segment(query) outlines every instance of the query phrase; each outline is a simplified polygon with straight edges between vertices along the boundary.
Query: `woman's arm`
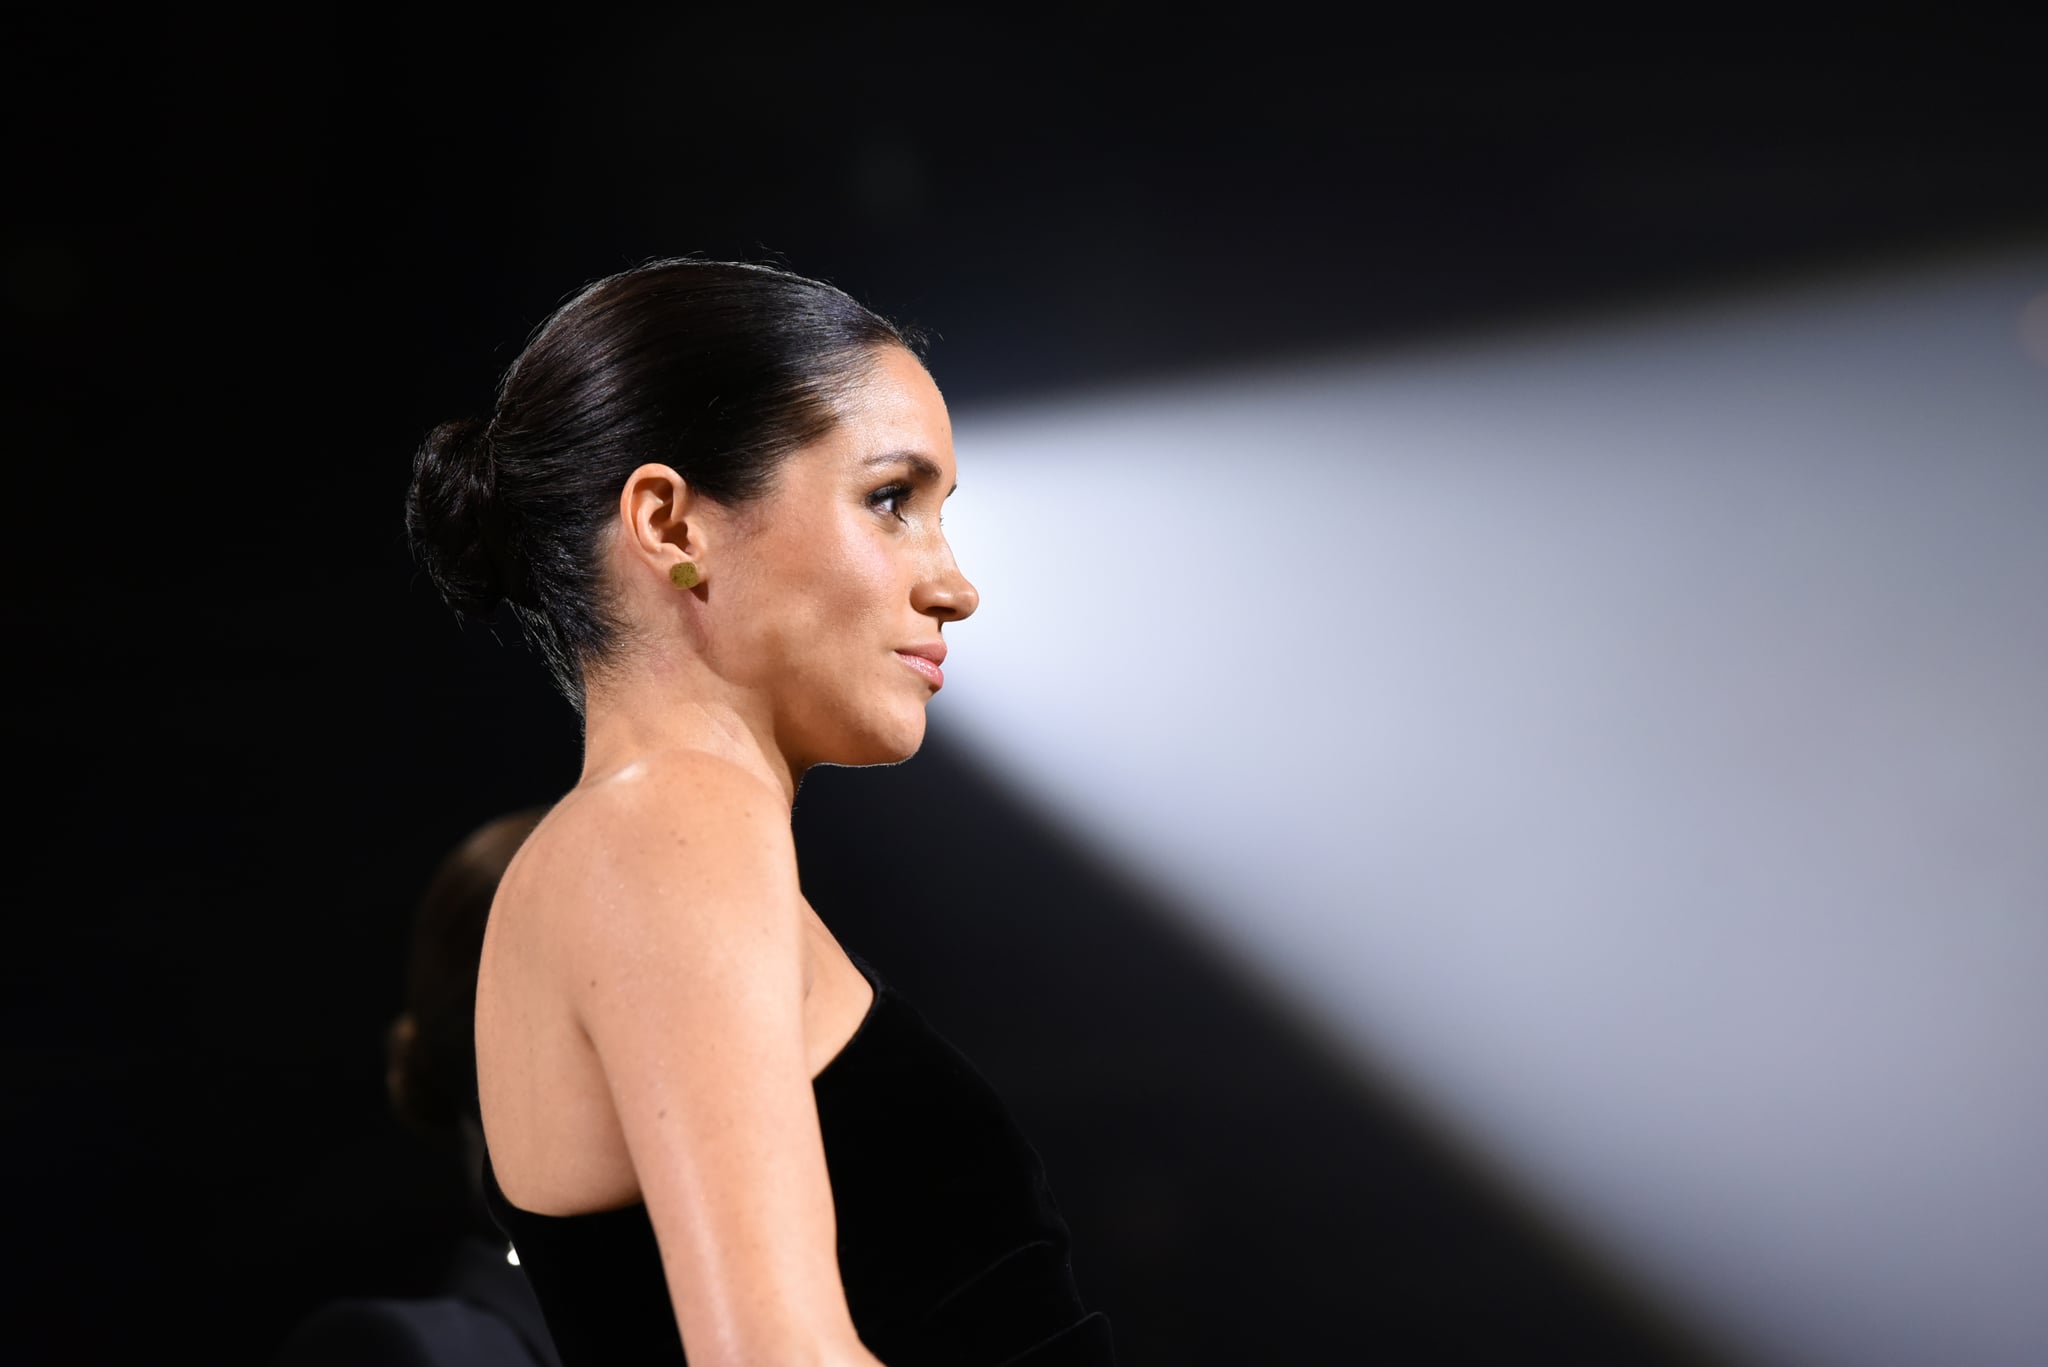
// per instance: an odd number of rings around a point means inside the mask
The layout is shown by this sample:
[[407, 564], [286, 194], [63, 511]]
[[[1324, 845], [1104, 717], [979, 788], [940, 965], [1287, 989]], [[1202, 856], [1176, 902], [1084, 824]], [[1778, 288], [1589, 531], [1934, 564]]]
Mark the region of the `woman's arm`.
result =
[[778, 793], [745, 771], [708, 756], [667, 757], [630, 780], [613, 780], [588, 811], [592, 839], [577, 842], [593, 862], [576, 880], [594, 896], [575, 918], [563, 965], [577, 1018], [598, 1055], [663, 1257], [669, 1291], [687, 1354], [697, 1367], [882, 1367], [856, 1337], [836, 1256], [836, 1221], [805, 1048], [803, 1012], [804, 916], [787, 810]]

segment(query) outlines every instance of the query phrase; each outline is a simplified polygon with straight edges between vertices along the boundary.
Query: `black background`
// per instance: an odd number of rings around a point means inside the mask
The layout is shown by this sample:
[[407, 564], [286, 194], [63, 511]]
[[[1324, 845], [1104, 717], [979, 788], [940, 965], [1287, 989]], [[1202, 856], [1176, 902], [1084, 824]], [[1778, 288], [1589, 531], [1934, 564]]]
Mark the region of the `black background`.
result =
[[[109, 19], [17, 28], [7, 46], [7, 584], [17, 860], [6, 987], [13, 1282], [35, 1350], [52, 1361], [139, 1361], [195, 1345], [222, 1361], [260, 1359], [321, 1298], [423, 1288], [463, 1218], [459, 1192], [382, 1110], [380, 1034], [397, 1004], [406, 917], [436, 859], [482, 819], [562, 792], [579, 762], [574, 719], [510, 629], [459, 628], [406, 556], [399, 515], [412, 447], [435, 420], [479, 411], [529, 329], [576, 284], [659, 254], [778, 257], [934, 334], [930, 364], [954, 407], [1342, 346], [1375, 345], [1874, 266], [2048, 233], [2037, 34], [2009, 31], [1496, 32], [1476, 17], [1432, 35], [1266, 10], [1164, 19], [1117, 6], [1001, 24], [956, 13], [805, 19], [766, 6], [724, 16], [654, 8], [513, 23], [313, 9], [255, 19]], [[1259, 998], [1114, 869], [1065, 843], [944, 741], [943, 702], [928, 752], [897, 771], [813, 775], [796, 810], [808, 893], [843, 941], [871, 956], [1005, 1089], [1046, 1157], [1072, 1224], [1083, 1291], [1112, 1315], [1127, 1362], [1704, 1362], [1713, 1356], [1406, 1116], [1392, 1093], [1337, 1066], [1283, 1003]]]

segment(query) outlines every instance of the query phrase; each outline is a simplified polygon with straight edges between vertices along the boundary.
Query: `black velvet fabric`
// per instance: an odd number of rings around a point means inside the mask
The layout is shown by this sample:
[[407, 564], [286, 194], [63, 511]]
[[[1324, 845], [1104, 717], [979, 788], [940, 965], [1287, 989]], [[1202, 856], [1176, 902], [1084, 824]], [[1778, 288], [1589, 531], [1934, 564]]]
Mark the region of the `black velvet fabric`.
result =
[[461, 1241], [436, 1296], [417, 1299], [346, 1299], [329, 1302], [299, 1324], [271, 1362], [270, 1367], [519, 1367], [562, 1367], [543, 1323], [543, 1314], [524, 1276], [506, 1262], [504, 1246], [467, 1236]]
[[[1069, 1259], [1070, 1236], [1036, 1152], [981, 1074], [859, 955], [849, 955], [875, 988], [874, 1002], [851, 1040], [813, 1081], [837, 1218], [839, 1262], [852, 1316], [861, 1340], [888, 1367], [1113, 1367], [1115, 1356], [1107, 1317], [1084, 1308]], [[544, 1216], [510, 1206], [485, 1159], [484, 1180], [488, 1208], [512, 1241], [541, 1304], [565, 1367], [686, 1362], [653, 1230], [644, 1204], [573, 1216]]]

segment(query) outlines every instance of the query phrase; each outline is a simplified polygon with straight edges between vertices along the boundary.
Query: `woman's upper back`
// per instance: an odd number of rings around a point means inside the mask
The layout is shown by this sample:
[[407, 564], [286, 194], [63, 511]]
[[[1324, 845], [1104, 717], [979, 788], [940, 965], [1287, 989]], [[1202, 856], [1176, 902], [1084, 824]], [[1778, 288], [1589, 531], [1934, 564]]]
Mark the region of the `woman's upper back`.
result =
[[[865, 961], [852, 960], [872, 986], [871, 1006], [854, 1035], [812, 1082], [837, 1214], [836, 1244], [849, 1306], [862, 1342], [889, 1367], [1110, 1367], [1115, 1357], [1107, 1317], [1087, 1310], [1077, 1290], [1069, 1257], [1070, 1236], [1037, 1154], [980, 1073]], [[506, 1197], [487, 1161], [484, 1184], [491, 1211], [511, 1237], [539, 1295], [566, 1367], [599, 1362], [683, 1363], [682, 1343], [662, 1289], [663, 1254], [647, 1209], [638, 1203], [565, 1217], [524, 1210]]]
[[768, 1360], [826, 1349], [861, 1360], [837, 1267], [831, 1190], [812, 1091], [806, 991], [813, 921], [798, 886], [786, 804], [772, 786], [733, 764], [701, 752], [673, 751], [647, 757], [576, 790], [538, 827], [506, 872], [493, 910], [479, 975], [477, 1017], [479, 1098], [498, 1183], [526, 1209], [566, 1215], [643, 1201], [660, 1244], [676, 1319], [709, 1359]]
[[1067, 1262], [1068, 1234], [1036, 1153], [981, 1075], [873, 970], [841, 952], [798, 890], [786, 814], [770, 786], [707, 756], [673, 755], [572, 795], [535, 831], [501, 882], [479, 979], [479, 1082], [490, 1156], [485, 1185], [494, 1213], [518, 1245], [567, 1363], [680, 1360], [684, 1340], [704, 1362], [802, 1360], [801, 1344], [831, 1344], [842, 1357], [899, 1366], [1112, 1361], [1106, 1320], [1083, 1309]]

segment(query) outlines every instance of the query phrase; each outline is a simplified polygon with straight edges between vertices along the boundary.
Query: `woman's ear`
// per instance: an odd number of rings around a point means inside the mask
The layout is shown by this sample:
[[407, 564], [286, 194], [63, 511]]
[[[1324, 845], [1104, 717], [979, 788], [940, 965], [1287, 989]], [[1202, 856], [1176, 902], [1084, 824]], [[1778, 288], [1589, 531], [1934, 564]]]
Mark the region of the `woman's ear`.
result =
[[684, 481], [672, 467], [651, 462], [635, 469], [626, 479], [620, 497], [623, 549], [666, 581], [676, 566], [689, 561], [703, 571], [708, 545], [707, 500]]

